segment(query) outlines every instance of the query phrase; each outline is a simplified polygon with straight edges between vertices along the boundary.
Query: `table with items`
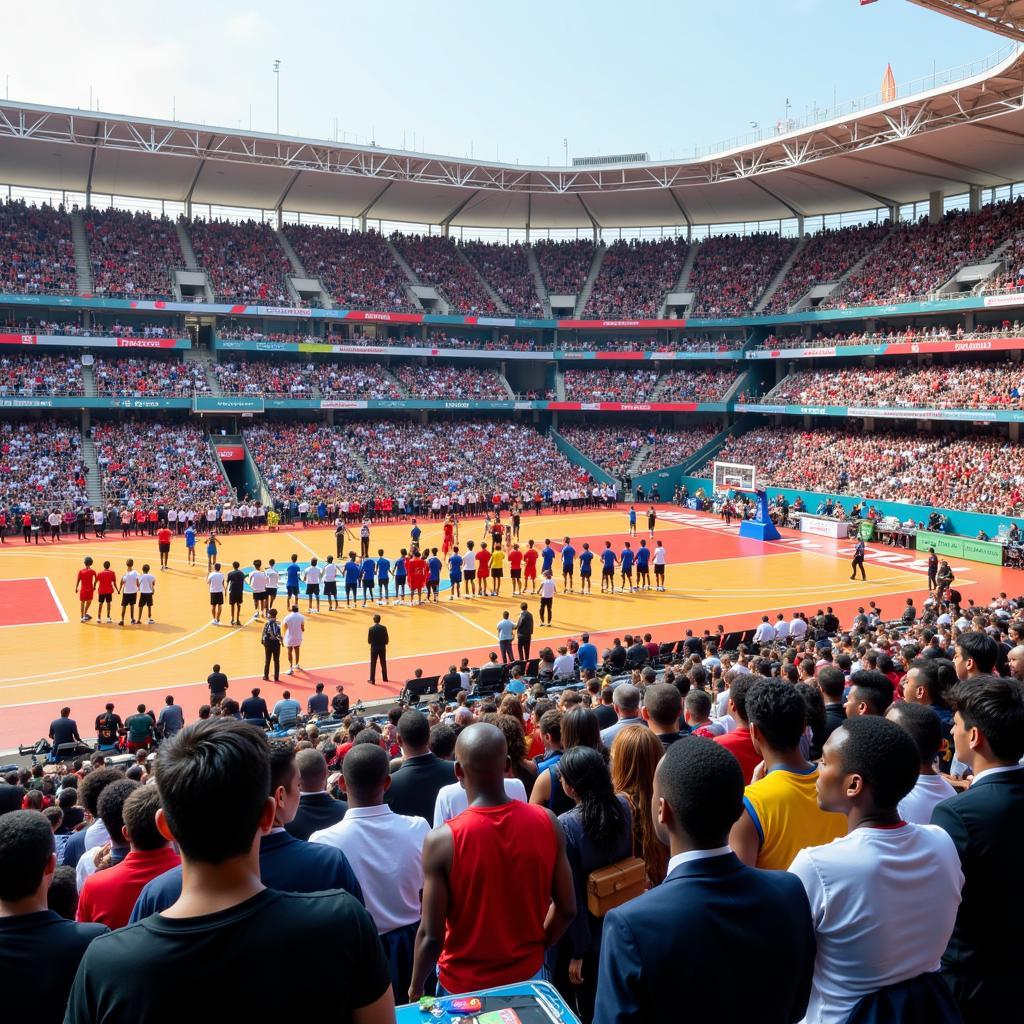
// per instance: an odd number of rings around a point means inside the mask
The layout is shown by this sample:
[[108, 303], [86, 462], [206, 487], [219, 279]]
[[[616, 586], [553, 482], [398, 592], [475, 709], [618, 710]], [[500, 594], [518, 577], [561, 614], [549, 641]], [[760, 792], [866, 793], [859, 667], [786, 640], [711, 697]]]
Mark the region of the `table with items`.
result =
[[396, 1024], [580, 1024], [578, 1020], [552, 985], [546, 982], [529, 982], [520, 984], [503, 986], [457, 996], [425, 997], [417, 1003], [398, 1007], [396, 1011]]

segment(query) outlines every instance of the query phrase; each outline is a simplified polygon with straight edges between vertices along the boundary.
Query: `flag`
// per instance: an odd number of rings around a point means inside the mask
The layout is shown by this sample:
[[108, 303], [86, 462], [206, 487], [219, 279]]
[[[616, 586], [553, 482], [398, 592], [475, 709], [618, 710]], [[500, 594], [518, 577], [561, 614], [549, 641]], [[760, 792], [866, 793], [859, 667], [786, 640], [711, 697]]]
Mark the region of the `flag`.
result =
[[897, 89], [891, 63], [888, 64], [882, 80], [881, 91], [882, 102], [893, 102], [897, 97]]

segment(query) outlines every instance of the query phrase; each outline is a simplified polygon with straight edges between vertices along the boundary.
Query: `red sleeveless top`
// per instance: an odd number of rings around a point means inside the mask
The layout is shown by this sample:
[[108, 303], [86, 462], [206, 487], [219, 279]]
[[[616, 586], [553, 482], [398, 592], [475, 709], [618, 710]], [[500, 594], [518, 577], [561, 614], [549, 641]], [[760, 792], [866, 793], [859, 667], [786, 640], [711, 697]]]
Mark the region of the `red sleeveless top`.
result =
[[544, 953], [544, 922], [550, 903], [557, 848], [555, 831], [548, 812], [543, 807], [512, 801], [496, 807], [471, 807], [446, 823], [453, 833], [454, 849], [450, 880], [450, 899], [443, 950], [439, 960], [440, 982], [449, 992], [464, 993], [488, 987], [526, 981], [542, 969]]

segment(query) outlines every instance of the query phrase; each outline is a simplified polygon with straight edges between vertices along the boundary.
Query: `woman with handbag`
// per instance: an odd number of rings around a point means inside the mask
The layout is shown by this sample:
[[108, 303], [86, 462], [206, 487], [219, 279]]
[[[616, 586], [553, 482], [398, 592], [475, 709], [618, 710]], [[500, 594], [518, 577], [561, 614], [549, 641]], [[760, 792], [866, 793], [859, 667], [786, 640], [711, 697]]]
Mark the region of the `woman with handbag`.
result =
[[577, 907], [576, 917], [554, 950], [553, 979], [560, 992], [584, 1024], [589, 1024], [593, 1014], [603, 917], [610, 910], [645, 890], [644, 863], [633, 856], [632, 815], [627, 799], [613, 792], [611, 776], [605, 759], [599, 751], [587, 746], [576, 746], [565, 752], [560, 763], [561, 786], [575, 806], [558, 817], [566, 836], [566, 851], [573, 876]]
[[636, 853], [646, 862], [648, 889], [660, 885], [666, 875], [669, 849], [657, 838], [653, 824], [652, 807], [654, 774], [666, 748], [650, 729], [637, 725], [623, 729], [615, 736], [611, 751], [612, 778], [615, 792], [627, 798], [633, 814], [633, 829]]

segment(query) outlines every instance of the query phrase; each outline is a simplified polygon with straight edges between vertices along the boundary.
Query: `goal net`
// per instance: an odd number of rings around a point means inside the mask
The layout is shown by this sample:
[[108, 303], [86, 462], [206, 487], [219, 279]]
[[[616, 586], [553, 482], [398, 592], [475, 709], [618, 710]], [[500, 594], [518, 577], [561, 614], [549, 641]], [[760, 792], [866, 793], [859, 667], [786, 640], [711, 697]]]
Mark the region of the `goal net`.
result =
[[755, 487], [755, 466], [746, 464], [737, 464], [721, 462], [713, 462], [713, 489], [716, 494], [731, 491], [753, 491]]

